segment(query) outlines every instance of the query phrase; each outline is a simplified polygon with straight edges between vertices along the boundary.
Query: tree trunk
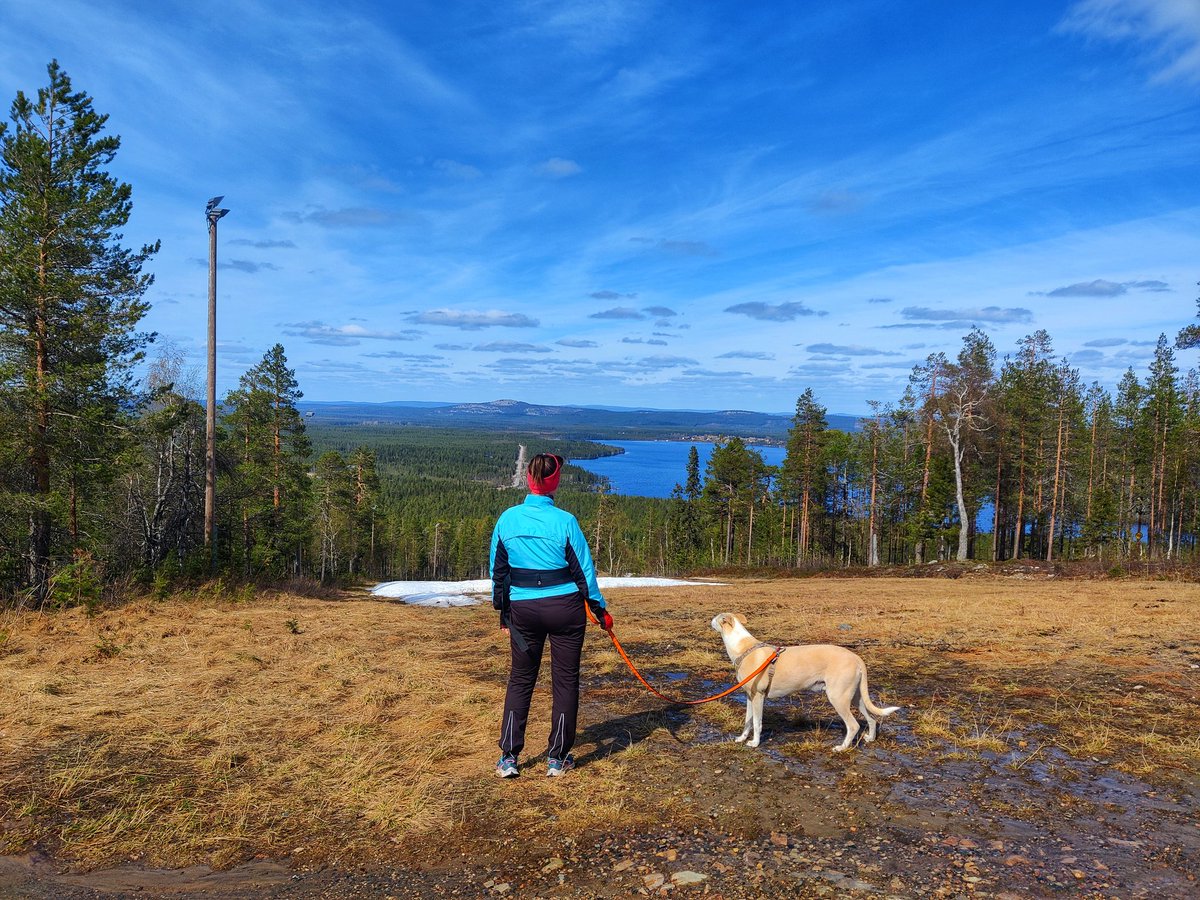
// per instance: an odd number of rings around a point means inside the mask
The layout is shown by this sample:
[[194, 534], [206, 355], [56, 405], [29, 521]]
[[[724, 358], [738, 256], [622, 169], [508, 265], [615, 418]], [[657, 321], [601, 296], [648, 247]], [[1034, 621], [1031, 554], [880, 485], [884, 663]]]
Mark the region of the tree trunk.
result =
[[1023, 521], [1025, 492], [1025, 441], [1024, 432], [1022, 431], [1020, 441], [1018, 485], [1018, 496], [1016, 512], [1015, 530], [1013, 541], [1012, 559], [1019, 559], [1025, 530]]
[[1085, 510], [1085, 522], [1089, 522], [1091, 518], [1095, 465], [1097, 434], [1097, 416], [1094, 409], [1091, 433], [1091, 442], [1089, 454], [1089, 469]]
[[[1166, 473], [1167, 455], [1166, 457], [1168, 423], [1164, 415], [1159, 467], [1160, 477], [1158, 489], [1158, 500], [1160, 527], [1162, 529], [1164, 517], [1173, 514], [1168, 512], [1164, 504], [1164, 489], [1166, 478]], [[1167, 557], [1170, 557], [1170, 544], [1168, 543]]]
[[960, 518], [959, 536], [957, 554], [957, 560], [962, 561], [968, 560], [968, 541], [969, 537], [968, 516], [964, 496], [962, 464], [965, 453], [965, 447], [959, 438], [952, 441], [952, 447], [955, 463], [956, 500]]
[[809, 486], [806, 482], [801, 500], [801, 515], [798, 548], [798, 564], [808, 558], [810, 517], [809, 512]]
[[878, 537], [876, 527], [876, 499], [878, 476], [877, 462], [878, 456], [878, 433], [876, 433], [872, 449], [873, 453], [869, 502], [868, 527], [868, 566], [874, 567], [879, 565]]
[[748, 530], [747, 544], [746, 563], [749, 567], [751, 563], [752, 546], [754, 522], [754, 498], [752, 494], [750, 501], [750, 506]]
[[996, 478], [994, 494], [992, 553], [992, 562], [998, 562], [1002, 559], [1001, 534], [1001, 504], [1000, 500], [1003, 452], [1003, 443], [997, 446], [997, 455]]
[[1060, 400], [1059, 418], [1056, 439], [1056, 456], [1053, 483], [1053, 489], [1047, 541], [1046, 560], [1049, 561], [1053, 559], [1053, 547], [1058, 507], [1058, 494], [1060, 479], [1063, 444], [1063, 423], [1065, 412], [1064, 403]]

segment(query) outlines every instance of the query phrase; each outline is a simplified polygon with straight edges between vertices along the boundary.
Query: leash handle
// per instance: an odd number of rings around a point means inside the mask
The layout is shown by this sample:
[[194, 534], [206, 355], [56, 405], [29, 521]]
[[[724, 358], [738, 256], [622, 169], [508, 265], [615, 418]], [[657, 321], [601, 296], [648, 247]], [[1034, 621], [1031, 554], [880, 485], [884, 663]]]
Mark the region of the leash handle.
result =
[[[653, 694], [671, 703], [679, 705], [699, 705], [725, 697], [741, 688], [754, 679], [768, 668], [779, 655], [779, 648], [775, 649], [764, 663], [744, 679], [726, 690], [712, 696], [696, 700], [683, 700], [670, 697], [657, 690], [645, 679], [632, 662], [612, 630], [604, 629], [610, 638], [614, 646], [634, 676]], [[585, 611], [594, 624], [600, 624], [585, 604]]]

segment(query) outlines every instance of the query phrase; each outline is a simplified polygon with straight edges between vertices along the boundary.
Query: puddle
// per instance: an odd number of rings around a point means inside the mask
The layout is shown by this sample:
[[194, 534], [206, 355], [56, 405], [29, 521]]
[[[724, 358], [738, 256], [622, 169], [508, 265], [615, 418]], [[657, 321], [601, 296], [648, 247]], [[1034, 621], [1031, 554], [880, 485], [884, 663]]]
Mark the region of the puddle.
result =
[[284, 864], [267, 860], [259, 860], [226, 870], [217, 870], [201, 865], [177, 869], [157, 869], [126, 865], [84, 873], [59, 873], [47, 857], [35, 853], [23, 856], [0, 857], [0, 889], [16, 888], [24, 883], [57, 884], [65, 888], [83, 889], [105, 893], [144, 893], [148, 896], [169, 896], [173, 894], [220, 892], [236, 895], [247, 895], [293, 881], [293, 872]]

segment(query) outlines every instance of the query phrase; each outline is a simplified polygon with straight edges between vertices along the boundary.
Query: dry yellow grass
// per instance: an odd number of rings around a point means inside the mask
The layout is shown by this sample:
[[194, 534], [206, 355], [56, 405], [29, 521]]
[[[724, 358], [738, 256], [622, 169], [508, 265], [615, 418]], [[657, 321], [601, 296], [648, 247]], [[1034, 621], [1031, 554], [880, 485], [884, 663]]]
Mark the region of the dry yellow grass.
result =
[[[647, 734], [600, 745], [588, 722], [619, 732], [623, 715], [667, 708], [633, 681], [603, 635], [592, 629], [585, 649], [583, 731], [578, 749], [590, 763], [570, 780], [521, 779], [520, 791], [490, 776], [508, 656], [490, 608], [426, 609], [362, 599], [338, 603], [271, 594], [241, 603], [190, 598], [139, 603], [88, 618], [80, 612], [5, 617], [0, 623], [0, 819], [5, 853], [36, 844], [88, 866], [130, 857], [153, 865], [228, 864], [254, 853], [328, 862], [370, 858], [417, 844], [424, 833], [466, 840], [502, 820], [508, 829], [545, 829], [552, 808], [562, 829], [626, 828], [692, 814], [660, 764], [647, 783]], [[1200, 586], [1172, 582], [987, 579], [866, 579], [744, 580], [726, 586], [613, 591], [610, 598], [621, 640], [662, 690], [695, 694], [660, 677], [679, 670], [727, 684], [730, 666], [708, 621], [717, 611], [737, 611], [760, 640], [849, 644], [867, 659], [874, 696], [907, 707], [905, 726], [928, 754], [1015, 753], [1011, 766], [1023, 765], [1048, 740], [1075, 756], [1105, 756], [1141, 776], [1196, 772], [1200, 752], [1193, 722], [1200, 677]], [[740, 705], [732, 700], [699, 708], [679, 735], [667, 717], [638, 720], [641, 728], [685, 742], [700, 725], [735, 735], [743, 722]], [[826, 754], [841, 732], [827, 728], [828, 711], [810, 704], [820, 729], [786, 744], [789, 753]], [[526, 748], [536, 755], [545, 742], [548, 694], [539, 684]]]

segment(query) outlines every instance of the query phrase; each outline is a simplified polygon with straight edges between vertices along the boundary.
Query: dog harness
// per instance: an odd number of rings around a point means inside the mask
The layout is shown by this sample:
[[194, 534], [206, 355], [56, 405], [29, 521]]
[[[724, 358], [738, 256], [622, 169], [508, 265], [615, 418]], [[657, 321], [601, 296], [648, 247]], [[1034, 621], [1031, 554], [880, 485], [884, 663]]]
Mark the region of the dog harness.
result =
[[765, 691], [768, 695], [772, 682], [776, 664], [779, 657], [787, 648], [763, 642], [759, 642], [737, 656], [734, 660], [735, 672], [740, 666], [741, 662], [750, 654], [756, 650], [765, 648], [774, 650], [774, 655], [767, 669], [767, 681]]

